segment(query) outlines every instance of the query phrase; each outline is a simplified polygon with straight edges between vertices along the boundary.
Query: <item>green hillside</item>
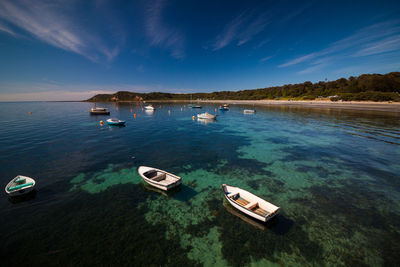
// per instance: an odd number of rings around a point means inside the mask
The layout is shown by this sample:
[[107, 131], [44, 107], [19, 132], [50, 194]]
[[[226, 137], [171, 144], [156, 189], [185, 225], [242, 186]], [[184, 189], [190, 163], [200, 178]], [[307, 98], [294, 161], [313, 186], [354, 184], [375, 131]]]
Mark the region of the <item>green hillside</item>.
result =
[[98, 94], [85, 101], [94, 102], [123, 101], [162, 100], [184, 100], [197, 99], [220, 100], [243, 100], [284, 99], [311, 100], [320, 97], [329, 97], [333, 101], [341, 100], [346, 101], [400, 101], [400, 72], [392, 72], [387, 74], [364, 74], [357, 77], [343, 78], [333, 81], [313, 83], [309, 81], [298, 84], [290, 84], [282, 86], [277, 86], [265, 88], [235, 91], [221, 91], [209, 93], [180, 94], [156, 92], [148, 93], [140, 93], [120, 91], [114, 94]]

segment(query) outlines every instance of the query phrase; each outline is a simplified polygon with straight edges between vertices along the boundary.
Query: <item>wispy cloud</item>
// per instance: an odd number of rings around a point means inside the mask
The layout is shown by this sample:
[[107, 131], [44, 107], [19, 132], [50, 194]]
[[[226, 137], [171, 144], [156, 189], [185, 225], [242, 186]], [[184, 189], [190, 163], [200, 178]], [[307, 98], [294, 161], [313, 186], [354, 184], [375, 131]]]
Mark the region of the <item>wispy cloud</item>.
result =
[[269, 38], [267, 39], [266, 39], [262, 41], [253, 47], [254, 49], [258, 49], [262, 47], [271, 41]]
[[13, 36], [14, 37], [18, 36], [17, 35], [14, 31], [7, 26], [3, 24], [0, 21], [0, 32], [3, 32]]
[[77, 24], [74, 17], [68, 16], [65, 11], [71, 9], [72, 4], [65, 2], [51, 2], [44, 0], [32, 2], [27, 0], [2, 0], [0, 3], [0, 19], [1, 19], [29, 33], [38, 39], [53, 46], [81, 55], [93, 61], [99, 61], [103, 56], [109, 61], [118, 55], [119, 51], [118, 47], [110, 48], [104, 44], [100, 38], [85, 28], [85, 25]]
[[368, 44], [366, 47], [360, 50], [354, 54], [355, 57], [366, 56], [394, 51], [400, 49], [400, 35], [395, 35], [380, 41]]
[[240, 14], [227, 24], [222, 32], [218, 35], [213, 43], [212, 47], [214, 51], [221, 49], [225, 47], [234, 41], [236, 41], [237, 46], [240, 46], [248, 42], [255, 36], [262, 32], [265, 28], [270, 22], [270, 18], [266, 12], [257, 16], [254, 16], [255, 11], [246, 10]]
[[314, 65], [298, 72], [296, 73], [299, 74], [306, 74], [313, 73], [322, 69], [328, 65], [329, 64], [323, 63], [315, 65]]
[[289, 21], [300, 15], [306, 10], [312, 6], [310, 5], [312, 4], [308, 3], [304, 6], [300, 7], [293, 11], [294, 12], [289, 13], [280, 20], [281, 23], [284, 23]]
[[264, 13], [260, 15], [246, 27], [244, 29], [238, 36], [238, 40], [237, 45], [239, 46], [244, 44], [251, 40], [252, 38], [264, 30], [266, 26], [270, 23], [270, 19], [268, 15]]
[[[342, 39], [331, 44], [325, 49], [301, 56], [291, 60], [278, 66], [281, 68], [290, 66], [309, 61], [316, 58], [329, 55], [344, 53], [352, 54], [356, 50], [364, 46], [365, 48], [355, 53], [358, 56], [365, 56], [375, 54], [371, 51], [391, 51], [394, 49], [398, 49], [398, 40], [392, 35], [400, 33], [400, 23], [399, 19], [394, 21], [388, 21], [379, 23], [363, 28], [347, 38]], [[387, 38], [383, 40], [379, 40], [382, 38]]]
[[145, 29], [151, 45], [161, 47], [170, 51], [172, 56], [176, 58], [182, 58], [185, 56], [184, 49], [184, 37], [180, 31], [165, 24], [162, 19], [163, 11], [165, 4], [163, 0], [158, 0], [154, 1], [150, 1], [146, 13], [146, 18]]
[[260, 62], [264, 62], [267, 61], [273, 57], [274, 56], [268, 56], [266, 57], [265, 57], [261, 59], [260, 58]]

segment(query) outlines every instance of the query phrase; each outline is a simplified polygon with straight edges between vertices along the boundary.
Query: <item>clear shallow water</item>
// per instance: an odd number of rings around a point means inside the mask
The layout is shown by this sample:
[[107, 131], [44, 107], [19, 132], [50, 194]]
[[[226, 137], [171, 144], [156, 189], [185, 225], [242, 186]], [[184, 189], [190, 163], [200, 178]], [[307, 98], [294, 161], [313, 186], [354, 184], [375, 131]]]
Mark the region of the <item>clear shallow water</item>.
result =
[[[181, 109], [182, 104], [156, 104], [157, 110], [149, 114], [131, 104], [107, 104], [114, 117], [127, 120], [126, 128], [100, 126], [99, 121], [109, 117], [88, 115], [89, 103], [0, 103], [0, 163], [0, 177], [3, 188], [15, 175], [22, 174], [37, 178], [37, 191], [25, 199], [8, 199], [4, 192], [0, 198], [0, 215], [2, 244], [1, 255], [7, 265], [26, 265], [26, 259], [35, 264], [91, 265], [95, 264], [178, 265], [261, 265], [323, 265], [327, 264], [366, 265], [400, 265], [400, 115], [351, 112], [339, 110], [321, 110], [281, 107], [257, 107], [257, 114], [242, 115], [243, 106], [232, 106], [229, 112], [220, 113], [217, 122], [207, 124], [192, 120], [192, 115], [207, 111], [213, 114], [217, 105], [205, 105], [202, 110]], [[266, 225], [258, 224], [232, 210], [223, 200], [221, 183], [240, 186], [283, 208], [280, 217]], [[183, 184], [180, 190], [167, 194], [155, 191], [143, 184], [136, 170], [139, 165], [154, 166], [183, 176]]]

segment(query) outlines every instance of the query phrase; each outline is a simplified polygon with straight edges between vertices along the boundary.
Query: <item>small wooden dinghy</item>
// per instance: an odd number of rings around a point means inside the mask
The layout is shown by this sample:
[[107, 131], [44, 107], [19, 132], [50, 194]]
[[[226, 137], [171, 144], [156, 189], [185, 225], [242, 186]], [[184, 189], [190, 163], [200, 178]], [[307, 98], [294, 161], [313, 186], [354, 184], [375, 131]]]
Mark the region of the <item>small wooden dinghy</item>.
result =
[[258, 220], [265, 222], [269, 220], [275, 216], [278, 212], [280, 208], [274, 205], [247, 191], [237, 187], [229, 186], [223, 183], [222, 187], [226, 198], [232, 206], [244, 213]]
[[139, 166], [138, 171], [139, 175], [143, 178], [144, 181], [148, 183], [148, 184], [160, 189], [166, 191], [170, 190], [178, 186], [182, 183], [182, 181], [181, 177], [175, 175], [162, 170], [150, 167], [143, 166]]
[[22, 195], [28, 193], [33, 190], [34, 187], [36, 183], [34, 179], [31, 178], [26, 176], [18, 175], [13, 179], [6, 185], [5, 190], [8, 195], [13, 196]]
[[120, 120], [116, 118], [110, 118], [112, 119], [108, 119], [106, 120], [108, 125], [115, 126], [124, 126], [126, 122], [127, 121]]

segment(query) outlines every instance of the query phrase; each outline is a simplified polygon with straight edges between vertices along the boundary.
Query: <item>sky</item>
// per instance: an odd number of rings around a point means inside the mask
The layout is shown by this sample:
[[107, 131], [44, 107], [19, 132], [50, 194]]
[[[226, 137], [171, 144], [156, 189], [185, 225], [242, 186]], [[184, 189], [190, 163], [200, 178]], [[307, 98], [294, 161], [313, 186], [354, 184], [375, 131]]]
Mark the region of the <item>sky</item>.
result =
[[400, 1], [234, 1], [212, 1], [202, 0], [170, 1], [66, 0], [0, 0], [0, 101], [49, 100], [82, 100], [99, 93], [111, 93], [116, 91], [185, 93], [251, 89], [310, 81], [315, 82], [359, 75], [365, 73], [386, 73], [400, 70]]

